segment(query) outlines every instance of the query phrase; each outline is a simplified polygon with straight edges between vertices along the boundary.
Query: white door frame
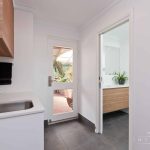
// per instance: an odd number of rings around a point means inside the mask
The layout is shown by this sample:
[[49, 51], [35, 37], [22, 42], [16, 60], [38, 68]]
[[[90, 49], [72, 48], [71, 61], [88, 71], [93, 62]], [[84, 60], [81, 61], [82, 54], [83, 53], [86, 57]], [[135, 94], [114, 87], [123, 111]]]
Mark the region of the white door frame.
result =
[[[50, 87], [48, 87], [48, 91], [52, 94], [50, 94], [51, 99], [48, 101], [50, 101], [49, 105], [50, 103], [50, 114], [47, 116], [49, 117], [48, 120], [50, 120], [54, 122], [56, 121], [60, 121], [76, 117], [78, 116], [78, 112], [77, 103], [78, 102], [77, 97], [77, 88], [78, 84], [77, 75], [77, 58], [78, 52], [77, 45], [77, 41], [54, 36], [49, 36], [48, 41], [49, 62], [50, 66], [49, 68], [49, 72], [48, 76], [53, 76], [53, 66], [52, 62], [53, 58], [52, 54], [53, 46], [60, 46], [70, 48], [74, 49], [73, 50], [73, 83], [65, 83], [64, 85], [62, 84], [58, 84], [56, 83]], [[58, 88], [57, 87], [60, 89], [73, 89], [73, 112], [58, 114], [53, 114], [53, 91]]]
[[132, 150], [132, 139], [133, 131], [132, 127], [133, 123], [133, 104], [133, 93], [134, 91], [133, 86], [134, 82], [133, 79], [134, 74], [133, 70], [134, 66], [134, 55], [133, 38], [133, 10], [131, 10], [131, 11], [128, 15], [124, 16], [119, 20], [118, 20], [113, 24], [109, 26], [102, 30], [103, 31], [98, 32], [97, 40], [99, 44], [97, 51], [97, 76], [96, 83], [98, 83], [97, 85], [97, 89], [96, 94], [97, 92], [96, 101], [96, 122], [95, 126], [96, 126], [95, 132], [98, 133], [102, 134], [103, 132], [103, 103], [102, 92], [102, 88], [99, 88], [99, 77], [101, 77], [101, 70], [100, 72], [101, 64], [101, 51], [101, 47], [100, 38], [101, 34], [105, 33], [105, 32], [110, 30], [128, 21], [129, 23], [129, 77], [130, 75], [129, 82], [130, 87], [129, 90], [129, 115], [129, 150]]

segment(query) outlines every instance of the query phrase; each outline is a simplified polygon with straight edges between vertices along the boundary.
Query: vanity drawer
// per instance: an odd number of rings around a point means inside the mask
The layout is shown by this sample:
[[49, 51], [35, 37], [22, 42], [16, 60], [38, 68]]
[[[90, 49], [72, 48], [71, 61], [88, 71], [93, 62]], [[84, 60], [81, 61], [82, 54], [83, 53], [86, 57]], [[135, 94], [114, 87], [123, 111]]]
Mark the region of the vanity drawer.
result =
[[127, 108], [129, 107], [129, 88], [113, 88], [109, 89], [104, 89], [103, 92], [103, 109], [104, 113], [109, 112], [111, 112]]

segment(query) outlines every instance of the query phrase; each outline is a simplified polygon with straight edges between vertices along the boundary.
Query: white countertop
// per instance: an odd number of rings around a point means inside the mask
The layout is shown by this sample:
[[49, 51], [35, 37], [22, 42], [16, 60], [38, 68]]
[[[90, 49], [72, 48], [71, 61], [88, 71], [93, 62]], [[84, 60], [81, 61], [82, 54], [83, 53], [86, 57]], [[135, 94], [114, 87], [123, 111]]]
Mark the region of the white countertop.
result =
[[40, 113], [44, 112], [44, 108], [37, 97], [35, 97], [32, 93], [26, 92], [22, 93], [24, 92], [20, 92], [18, 93], [0, 93], [0, 104], [12, 103], [19, 102], [32, 101], [33, 105], [33, 107], [29, 109], [16, 111], [10, 112], [8, 112], [0, 113], [0, 119], [8, 118], [13, 117], [22, 116], [31, 114]]
[[130, 86], [127, 84], [124, 85], [105, 85], [104, 84], [103, 89], [116, 88], [126, 88]]

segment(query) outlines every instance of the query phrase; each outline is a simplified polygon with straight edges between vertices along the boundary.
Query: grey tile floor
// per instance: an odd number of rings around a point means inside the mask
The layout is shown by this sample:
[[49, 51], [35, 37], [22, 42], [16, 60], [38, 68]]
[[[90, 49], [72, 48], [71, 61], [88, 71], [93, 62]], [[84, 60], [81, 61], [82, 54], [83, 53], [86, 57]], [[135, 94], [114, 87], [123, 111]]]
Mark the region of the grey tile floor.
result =
[[45, 150], [128, 150], [128, 114], [119, 111], [119, 112], [112, 113], [104, 115], [104, 131], [103, 135], [97, 134], [96, 134], [89, 128], [81, 123], [77, 121], [71, 121], [69, 122], [52, 125], [45, 128]]

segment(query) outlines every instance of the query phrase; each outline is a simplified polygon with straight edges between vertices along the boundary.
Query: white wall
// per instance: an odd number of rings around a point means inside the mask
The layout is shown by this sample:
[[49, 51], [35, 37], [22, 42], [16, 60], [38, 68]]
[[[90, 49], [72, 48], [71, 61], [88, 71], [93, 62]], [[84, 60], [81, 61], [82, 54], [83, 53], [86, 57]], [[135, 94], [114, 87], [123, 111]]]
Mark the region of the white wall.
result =
[[80, 97], [79, 104], [79, 112], [85, 117], [94, 123], [96, 122], [96, 98], [97, 80], [97, 51], [99, 47], [99, 44], [98, 33], [122, 18], [129, 14], [130, 10], [130, 7], [129, 2], [128, 4], [126, 0], [124, 0], [119, 4], [105, 13], [105, 15], [103, 14], [102, 16], [86, 27], [84, 29], [82, 33], [80, 44], [81, 49], [80, 52], [80, 75], [79, 73], [80, 81], [80, 87], [79, 92], [80, 90], [79, 99]]
[[86, 27], [82, 33], [81, 47], [80, 56], [80, 79], [80, 113], [91, 121], [95, 123], [96, 121], [96, 105], [96, 85], [97, 87], [96, 78], [97, 78], [96, 74], [97, 70], [96, 65], [96, 58], [98, 46], [98, 38], [97, 40], [98, 32], [100, 31], [124, 17], [130, 13], [132, 8], [134, 14], [132, 19], [133, 23], [131, 28], [132, 32], [133, 47], [130, 49], [131, 53], [131, 59], [130, 66], [131, 64], [130, 73], [130, 95], [131, 93], [130, 101], [132, 104], [131, 110], [132, 110], [131, 122], [132, 126], [131, 130], [133, 131], [131, 138], [133, 141], [133, 145], [132, 150], [149, 150], [150, 146], [147, 144], [138, 144], [138, 138], [142, 136], [148, 136], [150, 129], [150, 114], [149, 110], [150, 106], [149, 93], [150, 85], [150, 81], [148, 78], [150, 75], [150, 71], [148, 67], [150, 63], [150, 53], [149, 49], [150, 49], [149, 43], [150, 37], [150, 29], [149, 31], [150, 23], [150, 11], [149, 7], [150, 5], [150, 1], [146, 0], [140, 1], [142, 0], [135, 0], [131, 1], [123, 0], [117, 5], [108, 11], [105, 15], [103, 14], [100, 18], [96, 20], [91, 24]]
[[134, 83], [134, 87], [133, 91], [134, 93], [133, 102], [133, 106], [134, 112], [133, 116], [134, 144], [134, 150], [148, 150], [150, 149], [150, 145], [144, 144], [137, 144], [137, 138], [142, 136], [148, 136], [150, 131], [150, 96], [149, 92], [150, 86], [150, 80], [148, 79], [150, 75], [150, 71], [149, 67], [150, 61], [150, 14], [150, 1], [148, 0], [134, 0], [134, 40], [134, 53], [133, 60], [134, 66], [133, 71]]
[[34, 80], [33, 71], [34, 71], [33, 66], [34, 55], [33, 44], [33, 16], [31, 13], [18, 10], [15, 10], [14, 25], [15, 31], [14, 47], [15, 45], [14, 52], [14, 60], [13, 60], [6, 58], [0, 58], [0, 61], [9, 61], [14, 63], [13, 68], [12, 81], [12, 85], [6, 85], [0, 86], [0, 92], [6, 92], [25, 91], [33, 91], [33, 78]]

